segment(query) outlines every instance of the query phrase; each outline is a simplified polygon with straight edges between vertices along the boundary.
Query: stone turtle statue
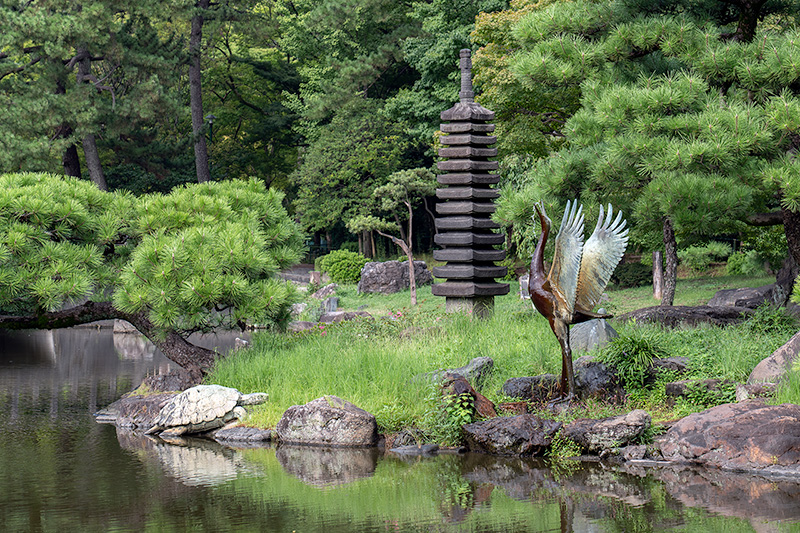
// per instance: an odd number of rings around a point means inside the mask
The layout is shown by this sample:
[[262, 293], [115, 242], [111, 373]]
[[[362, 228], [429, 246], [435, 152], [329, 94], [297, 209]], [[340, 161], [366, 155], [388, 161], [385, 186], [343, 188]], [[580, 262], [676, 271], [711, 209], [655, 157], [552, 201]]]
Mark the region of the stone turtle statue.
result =
[[199, 385], [188, 389], [169, 400], [162, 408], [154, 420], [154, 425], [145, 433], [150, 434], [159, 433], [165, 436], [179, 436], [184, 434], [204, 432], [219, 428], [236, 419], [242, 419], [246, 414], [246, 410], [241, 406], [265, 403], [269, 396], [265, 393], [243, 394], [236, 389], [217, 385]]

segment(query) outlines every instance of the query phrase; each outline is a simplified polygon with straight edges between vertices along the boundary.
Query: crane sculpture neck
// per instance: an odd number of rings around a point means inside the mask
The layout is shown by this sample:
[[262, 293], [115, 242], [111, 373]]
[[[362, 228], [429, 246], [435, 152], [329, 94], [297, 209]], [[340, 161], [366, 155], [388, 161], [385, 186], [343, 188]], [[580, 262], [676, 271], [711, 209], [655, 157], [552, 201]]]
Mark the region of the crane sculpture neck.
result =
[[536, 210], [540, 220], [542, 229], [542, 234], [535, 248], [532, 258], [530, 268], [530, 282], [532, 285], [534, 278], [541, 283], [545, 282], [546, 276], [543, 259], [545, 246], [550, 232], [550, 226], [549, 222], [541, 210], [537, 205]]

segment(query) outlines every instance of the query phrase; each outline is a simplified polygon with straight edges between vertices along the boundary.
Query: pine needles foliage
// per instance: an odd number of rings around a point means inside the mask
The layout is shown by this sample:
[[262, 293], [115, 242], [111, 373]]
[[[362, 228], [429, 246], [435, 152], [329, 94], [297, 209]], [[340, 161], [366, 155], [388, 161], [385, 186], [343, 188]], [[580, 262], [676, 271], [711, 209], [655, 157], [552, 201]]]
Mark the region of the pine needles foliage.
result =
[[0, 176], [0, 308], [4, 314], [28, 314], [56, 310], [79, 300], [110, 301], [124, 313], [145, 313], [153, 324], [164, 331], [187, 333], [219, 327], [240, 327], [247, 323], [280, 324], [289, 319], [289, 306], [295, 297], [292, 288], [274, 278], [278, 271], [297, 262], [303, 249], [302, 237], [282, 206], [283, 193], [267, 189], [257, 179], [180, 186], [170, 193], [135, 197], [125, 192], [101, 192], [90, 182], [44, 174], [8, 174]]

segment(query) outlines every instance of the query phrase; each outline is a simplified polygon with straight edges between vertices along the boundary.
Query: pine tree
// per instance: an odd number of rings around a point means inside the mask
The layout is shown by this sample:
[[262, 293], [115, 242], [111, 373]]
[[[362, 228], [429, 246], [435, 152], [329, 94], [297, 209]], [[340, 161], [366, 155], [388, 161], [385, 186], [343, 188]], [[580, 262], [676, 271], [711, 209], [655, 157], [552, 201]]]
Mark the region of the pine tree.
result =
[[86, 181], [43, 174], [0, 174], [0, 328], [58, 328], [110, 318], [122, 318], [132, 323], [168, 356], [198, 377], [212, 367], [216, 354], [188, 343], [185, 338], [193, 332], [224, 328], [243, 328], [248, 324], [281, 325], [287, 322], [293, 294], [291, 286], [275, 279], [277, 271], [298, 261], [303, 247], [302, 237], [282, 206], [283, 195], [254, 180], [190, 185], [178, 188], [167, 195], [156, 194], [137, 197], [125, 192], [104, 193]]
[[523, 16], [512, 31], [520, 49], [508, 65], [523, 87], [578, 91], [581, 105], [560, 131], [567, 139], [565, 147], [530, 170], [527, 185], [515, 194], [506, 195], [507, 215], [520, 216], [533, 196], [563, 201], [574, 196], [589, 204], [611, 201], [636, 221], [632, 237], [644, 246], [652, 246], [657, 233], [665, 248], [666, 270], [664, 305], [672, 305], [677, 268], [677, 240], [686, 241], [735, 229], [748, 215], [780, 206], [793, 258], [800, 261], [800, 166], [795, 155], [800, 147], [800, 100], [797, 93], [800, 80], [800, 34], [794, 18], [797, 2], [647, 2], [635, 0], [600, 2], [581, 1], [556, 3]]

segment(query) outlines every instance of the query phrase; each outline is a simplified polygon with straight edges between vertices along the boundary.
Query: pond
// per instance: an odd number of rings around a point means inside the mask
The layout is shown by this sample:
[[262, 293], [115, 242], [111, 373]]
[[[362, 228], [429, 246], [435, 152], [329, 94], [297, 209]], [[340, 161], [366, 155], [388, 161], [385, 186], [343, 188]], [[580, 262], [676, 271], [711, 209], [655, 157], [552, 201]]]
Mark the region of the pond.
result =
[[[183, 445], [173, 445], [94, 422], [92, 414], [138, 384], [146, 375], [167, 369], [171, 363], [138, 335], [112, 333], [111, 329], [84, 328], [49, 332], [7, 332], [0, 334], [0, 531], [326, 531], [661, 531], [800, 531], [800, 483], [704, 470], [639, 469], [564, 462], [551, 466], [533, 459], [498, 458], [471, 454], [405, 459], [371, 450], [278, 447], [231, 449], [203, 439], [187, 439]], [[230, 346], [234, 336], [203, 339], [207, 346]]]

